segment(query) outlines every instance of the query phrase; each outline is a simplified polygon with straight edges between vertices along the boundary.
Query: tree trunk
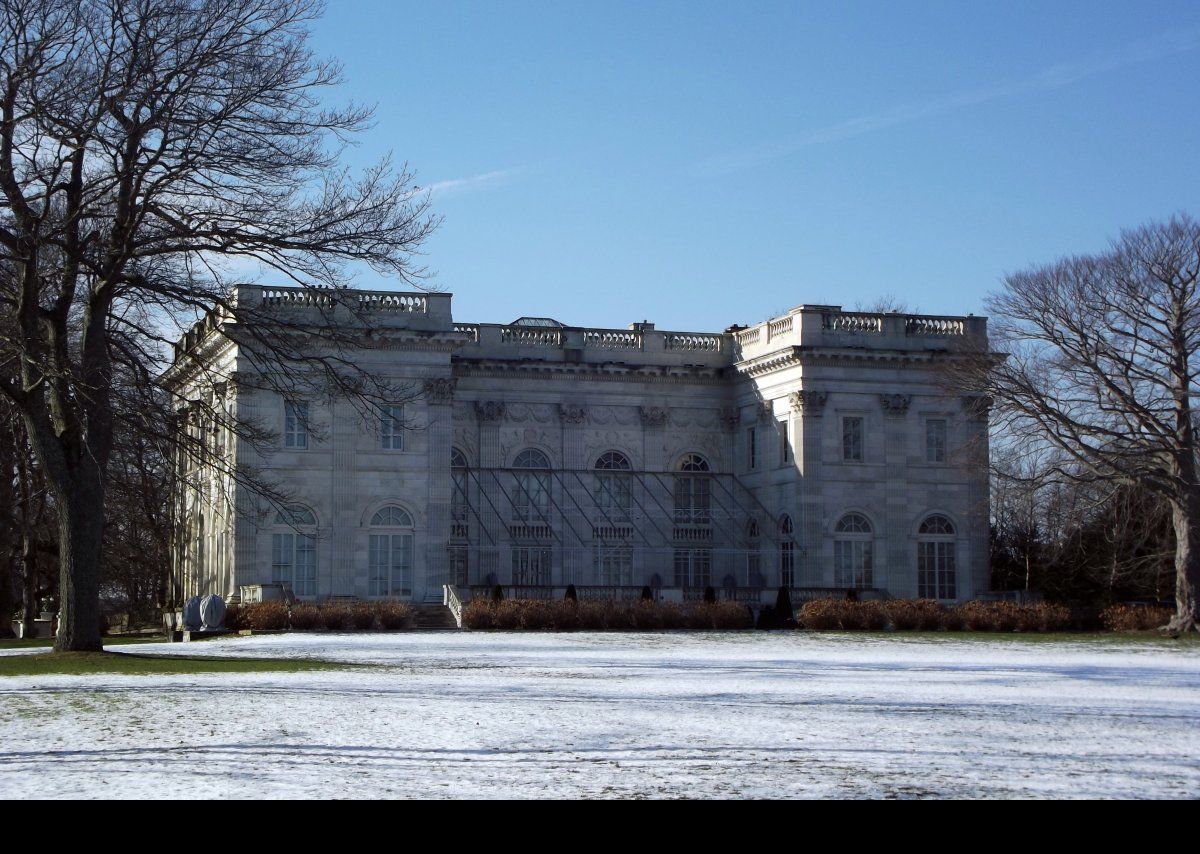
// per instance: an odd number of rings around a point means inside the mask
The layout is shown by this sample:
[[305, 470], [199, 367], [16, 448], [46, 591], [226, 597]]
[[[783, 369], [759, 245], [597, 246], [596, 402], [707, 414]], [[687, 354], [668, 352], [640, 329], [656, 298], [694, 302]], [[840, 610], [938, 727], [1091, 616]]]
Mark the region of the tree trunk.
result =
[[102, 542], [104, 529], [104, 489], [98, 471], [88, 465], [89, 471], [76, 481], [75, 489], [60, 498], [58, 510], [60, 589], [60, 621], [54, 651], [98, 651], [102, 650], [100, 600], [99, 596]]
[[22, 586], [23, 620], [26, 636], [34, 630], [34, 622], [38, 616], [39, 610], [37, 599], [39, 578], [38, 561], [34, 539], [30, 532], [26, 531], [23, 536], [22, 547]]
[[[1176, 636], [1197, 630], [1200, 617], [1200, 602], [1197, 597], [1200, 592], [1200, 494], [1194, 494], [1181, 501], [1172, 501], [1173, 522], [1176, 539], [1176, 613], [1166, 628], [1169, 633]], [[1200, 489], [1192, 492], [1200, 493]]]

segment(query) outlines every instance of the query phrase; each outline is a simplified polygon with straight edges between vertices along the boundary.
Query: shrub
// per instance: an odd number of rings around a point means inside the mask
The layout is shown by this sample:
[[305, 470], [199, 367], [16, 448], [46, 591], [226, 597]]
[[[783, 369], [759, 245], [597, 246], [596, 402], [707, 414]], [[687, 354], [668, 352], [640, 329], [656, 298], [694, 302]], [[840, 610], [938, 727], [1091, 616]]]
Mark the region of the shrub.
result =
[[564, 599], [577, 602], [578, 598], [577, 590], [573, 584], [570, 584], [566, 589]]
[[734, 602], [724, 602], [710, 607], [711, 627], [716, 630], [741, 630], [753, 628], [753, 613], [748, 606]]
[[665, 626], [666, 618], [665, 607], [648, 599], [642, 599], [632, 604], [631, 612], [631, 622], [633, 630], [647, 631], [662, 630]]
[[494, 602], [499, 602], [503, 601], [505, 597], [504, 594], [503, 589], [498, 583], [492, 588], [491, 595], [491, 600]]
[[344, 631], [349, 627], [351, 619], [351, 608], [342, 604], [328, 603], [321, 607], [321, 620], [324, 628], [330, 631]]
[[710, 605], [715, 604], [717, 600], [715, 589], [711, 586], [706, 586], [703, 596], [704, 603]]
[[364, 602], [355, 603], [350, 609], [349, 618], [350, 625], [356, 630], [363, 631], [368, 631], [374, 629], [376, 622], [376, 608], [370, 604]]
[[815, 599], [804, 603], [800, 610], [798, 617], [798, 624], [803, 628], [820, 631], [836, 630], [841, 627], [840, 616], [840, 603], [830, 599]]
[[1175, 614], [1170, 608], [1156, 605], [1139, 605], [1117, 604], [1108, 607], [1101, 612], [1101, 623], [1107, 631], [1118, 632], [1151, 631], [1164, 627]]
[[917, 602], [913, 600], [896, 600], [887, 602], [886, 611], [893, 629], [897, 631], [916, 631], [922, 626], [922, 614]]
[[307, 603], [298, 603], [291, 608], [291, 629], [298, 631], [310, 631], [323, 627], [323, 621], [321, 613], [317, 606]]
[[288, 609], [285, 603], [277, 601], [271, 601], [240, 606], [239, 622], [244, 622], [246, 628], [259, 631], [287, 629], [289, 624]]
[[243, 609], [241, 605], [233, 604], [228, 606], [226, 616], [226, 628], [232, 631], [240, 631], [249, 627], [245, 624]]
[[959, 606], [942, 609], [941, 620], [941, 624], [943, 629], [950, 632], [959, 632], [964, 630], [966, 624], [966, 620]]
[[862, 615], [863, 629], [870, 631], [880, 631], [886, 629], [889, 623], [888, 615], [882, 604], [877, 601], [860, 602], [860, 610]]
[[493, 602], [492, 615], [493, 628], [505, 630], [512, 630], [520, 627], [521, 619], [521, 603], [517, 600], [508, 600], [503, 599]]
[[405, 603], [399, 602], [381, 602], [376, 607], [376, 616], [382, 629], [388, 631], [402, 630], [410, 627], [414, 613], [412, 607]]
[[654, 601], [654, 596], [652, 591], [649, 586], [644, 586], [642, 589], [640, 599], [644, 601]]
[[487, 630], [493, 627], [491, 603], [481, 598], [469, 600], [463, 610], [463, 624], [468, 628], [474, 630]]

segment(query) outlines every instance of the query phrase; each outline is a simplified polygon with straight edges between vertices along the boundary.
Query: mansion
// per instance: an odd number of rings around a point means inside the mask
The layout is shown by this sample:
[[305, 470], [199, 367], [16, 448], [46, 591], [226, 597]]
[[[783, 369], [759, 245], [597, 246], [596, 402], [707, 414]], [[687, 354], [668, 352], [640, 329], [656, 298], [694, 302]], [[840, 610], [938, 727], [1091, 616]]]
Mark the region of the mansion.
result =
[[[357, 309], [345, 316], [362, 329], [349, 361], [406, 391], [370, 412], [339, 396], [272, 390], [254, 379], [259, 364], [214, 316], [196, 325], [179, 344], [164, 381], [177, 396], [257, 427], [266, 439], [251, 443], [183, 411], [183, 423], [227, 462], [225, 473], [180, 453], [173, 576], [177, 598], [215, 593], [235, 602], [283, 591], [300, 599], [461, 600], [501, 585], [508, 595], [560, 596], [572, 584], [582, 596], [637, 596], [648, 586], [661, 598], [692, 599], [711, 587], [718, 596], [754, 603], [772, 601], [780, 585], [792, 589], [794, 599], [844, 594], [965, 600], [988, 591], [987, 400], [947, 391], [943, 369], [961, 353], [987, 349], [985, 318], [850, 312], [828, 305], [803, 305], [769, 321], [716, 333], [665, 331], [646, 321], [621, 329], [586, 328], [530, 316], [501, 324], [457, 322], [450, 294], [352, 291]], [[242, 286], [236, 303], [303, 328], [318, 346], [329, 299], [317, 290]], [[227, 472], [230, 467], [269, 477], [289, 498], [268, 501]]]

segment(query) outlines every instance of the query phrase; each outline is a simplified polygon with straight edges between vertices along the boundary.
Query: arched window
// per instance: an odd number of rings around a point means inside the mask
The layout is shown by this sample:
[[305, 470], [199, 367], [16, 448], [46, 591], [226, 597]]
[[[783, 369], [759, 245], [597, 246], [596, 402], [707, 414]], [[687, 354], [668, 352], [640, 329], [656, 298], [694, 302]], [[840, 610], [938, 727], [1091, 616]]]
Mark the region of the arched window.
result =
[[925, 599], [953, 600], [957, 598], [956, 577], [956, 560], [955, 527], [949, 519], [942, 515], [931, 515], [921, 523], [918, 533], [918, 597]]
[[675, 520], [677, 524], [685, 524], [708, 525], [711, 520], [711, 487], [709, 463], [700, 454], [688, 453], [680, 460], [675, 478]]
[[538, 449], [525, 449], [518, 454], [513, 467], [518, 470], [514, 476], [513, 513], [514, 522], [548, 522], [550, 513], [550, 463], [545, 454]]
[[369, 541], [369, 595], [375, 597], [408, 597], [412, 595], [413, 555], [413, 519], [403, 508], [390, 504], [380, 509], [371, 519]]
[[873, 586], [873, 529], [869, 520], [861, 513], [848, 513], [841, 518], [835, 527], [834, 556], [834, 586], [850, 588], [868, 588]]
[[469, 474], [466, 456], [459, 449], [455, 448], [451, 450], [451, 467], [452, 485], [451, 508], [451, 536], [457, 538], [466, 538], [469, 533], [469, 517], [470, 513], [469, 492]]
[[791, 588], [795, 586], [795, 544], [793, 536], [794, 531], [792, 520], [786, 514], [781, 517], [779, 524], [780, 536], [780, 579], [781, 586]]
[[765, 581], [761, 569], [761, 532], [757, 520], [751, 519], [748, 523], [746, 529], [747, 547], [746, 574], [747, 586], [753, 588], [761, 588], [765, 586]]
[[602, 514], [611, 517], [627, 518], [631, 505], [630, 474], [632, 467], [627, 457], [619, 452], [610, 451], [603, 454], [597, 459], [594, 467], [596, 471], [595, 501]]
[[295, 596], [316, 596], [316, 519], [311, 510], [300, 505], [293, 505], [278, 511], [273, 521], [276, 529], [272, 534], [272, 581], [290, 585]]

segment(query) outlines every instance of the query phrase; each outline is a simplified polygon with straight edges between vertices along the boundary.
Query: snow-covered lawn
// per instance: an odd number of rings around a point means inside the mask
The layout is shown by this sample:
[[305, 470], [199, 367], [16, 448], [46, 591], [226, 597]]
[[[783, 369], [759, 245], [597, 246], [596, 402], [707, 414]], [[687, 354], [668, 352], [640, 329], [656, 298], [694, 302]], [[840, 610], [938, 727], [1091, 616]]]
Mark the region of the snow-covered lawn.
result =
[[784, 633], [631, 635], [417, 633], [393, 635], [292, 635], [137, 648], [136, 653], [315, 657], [386, 666], [326, 672], [142, 677], [110, 676], [0, 679], [0, 797], [57, 796], [146, 797], [444, 797], [911, 796], [1200, 797], [1200, 645], [1094, 640], [941, 638]]

